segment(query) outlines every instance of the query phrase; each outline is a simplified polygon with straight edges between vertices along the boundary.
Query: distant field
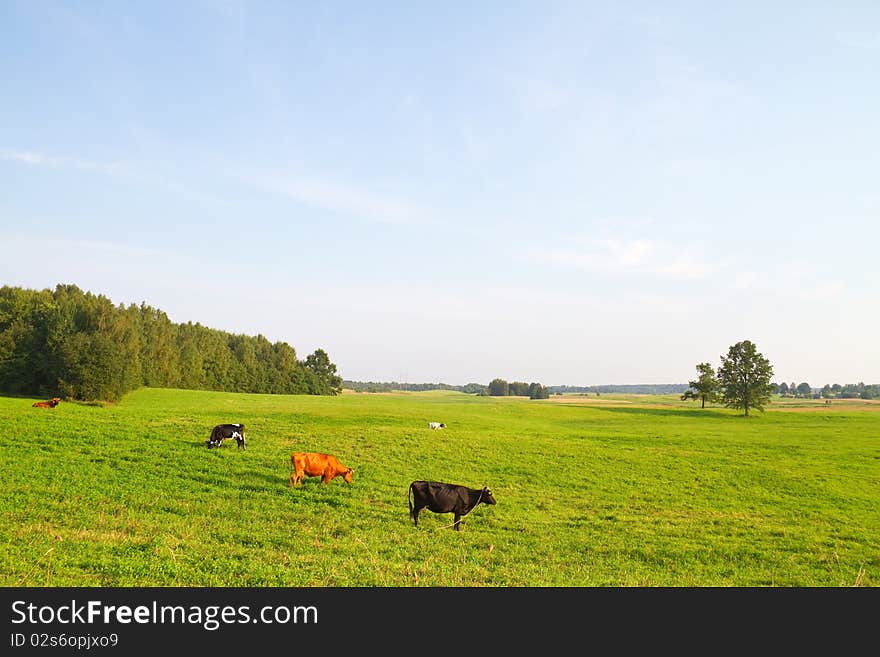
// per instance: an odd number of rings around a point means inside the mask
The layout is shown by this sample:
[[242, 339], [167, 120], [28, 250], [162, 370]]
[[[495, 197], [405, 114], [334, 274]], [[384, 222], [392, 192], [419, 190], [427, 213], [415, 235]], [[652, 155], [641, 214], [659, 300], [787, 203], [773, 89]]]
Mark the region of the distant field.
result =
[[[542, 401], [468, 396], [453, 392], [347, 394], [337, 397], [281, 396], [142, 389], [115, 405], [95, 406], [64, 402], [54, 410], [30, 408], [34, 399], [0, 398], [0, 414], [7, 429], [3, 449], [3, 485], [0, 489], [0, 583], [4, 586], [585, 586], [874, 586], [880, 582], [880, 415], [877, 403], [784, 400], [747, 419], [727, 409], [679, 401], [677, 396], [567, 395]], [[406, 489], [414, 478], [491, 487], [499, 504], [479, 507], [463, 520], [461, 533], [448, 529], [453, 517], [424, 511], [417, 529], [408, 516]], [[355, 469], [354, 482], [306, 480], [301, 489], [288, 488], [289, 456], [292, 450], [327, 450]], [[212, 425], [239, 421], [247, 425], [248, 451], [239, 453], [233, 442], [216, 451], [205, 447]], [[428, 429], [429, 420], [448, 424], [442, 432]]]
[[[558, 403], [596, 405], [629, 405], [673, 407], [684, 409], [700, 408], [700, 401], [682, 401], [680, 395], [643, 395], [610, 393], [601, 395], [582, 393], [568, 393], [561, 395], [552, 395], [549, 400]], [[800, 410], [804, 409], [815, 410], [855, 410], [880, 411], [880, 400], [844, 399], [832, 399], [828, 403], [823, 399], [784, 398], [775, 395], [766, 410]], [[721, 409], [724, 405], [711, 403], [705, 409]]]

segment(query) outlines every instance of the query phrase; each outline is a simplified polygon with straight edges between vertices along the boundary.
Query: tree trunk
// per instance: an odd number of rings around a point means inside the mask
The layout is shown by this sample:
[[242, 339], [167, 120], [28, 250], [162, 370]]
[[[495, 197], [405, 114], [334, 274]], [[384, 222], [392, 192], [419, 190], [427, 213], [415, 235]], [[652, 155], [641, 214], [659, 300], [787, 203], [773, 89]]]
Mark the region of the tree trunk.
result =
[[704, 395], [701, 399], [702, 403], [701, 408], [705, 409], [705, 404], [706, 398]]

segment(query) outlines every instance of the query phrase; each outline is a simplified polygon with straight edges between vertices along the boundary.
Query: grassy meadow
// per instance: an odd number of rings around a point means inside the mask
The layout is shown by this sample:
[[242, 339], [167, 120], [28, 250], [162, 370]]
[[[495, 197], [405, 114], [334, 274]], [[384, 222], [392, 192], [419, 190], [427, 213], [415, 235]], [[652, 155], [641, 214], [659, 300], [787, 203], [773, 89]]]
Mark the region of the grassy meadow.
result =
[[[3, 443], [0, 497], [0, 584], [7, 586], [526, 586], [874, 586], [880, 583], [880, 404], [863, 402], [776, 403], [749, 418], [719, 407], [707, 408], [669, 396], [644, 397], [567, 395], [537, 402], [519, 398], [479, 398], [452, 392], [373, 394], [347, 393], [337, 397], [255, 395], [144, 388], [109, 406], [62, 402], [55, 410], [30, 408], [34, 399], [0, 398], [0, 415], [7, 429]], [[417, 529], [408, 516], [407, 487], [416, 478], [491, 488], [498, 505], [480, 505], [462, 521], [462, 532], [451, 531], [452, 515], [423, 512]], [[307, 478], [300, 489], [287, 487], [291, 451], [327, 451], [355, 470], [353, 484]], [[216, 451], [204, 445], [214, 424], [240, 421], [247, 426], [248, 450], [241, 453], [232, 440]], [[430, 431], [428, 421], [446, 422], [446, 430]]]

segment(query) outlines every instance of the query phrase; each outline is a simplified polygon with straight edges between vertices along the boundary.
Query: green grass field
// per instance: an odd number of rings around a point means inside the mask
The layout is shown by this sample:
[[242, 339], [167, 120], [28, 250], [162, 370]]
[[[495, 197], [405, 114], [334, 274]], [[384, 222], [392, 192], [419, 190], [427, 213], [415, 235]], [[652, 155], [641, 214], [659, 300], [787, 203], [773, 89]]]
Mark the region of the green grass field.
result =
[[[0, 398], [0, 416], [7, 428], [2, 448], [0, 583], [5, 586], [775, 586], [874, 586], [880, 581], [880, 404], [774, 404], [747, 420], [733, 411], [678, 401], [676, 397], [566, 397], [537, 402], [519, 398], [478, 398], [457, 393], [345, 394], [339, 397], [275, 396], [141, 388], [116, 405], [99, 406], [64, 402], [54, 410], [31, 408], [32, 399]], [[462, 532], [451, 531], [452, 516], [423, 512], [417, 529], [408, 516], [407, 487], [416, 478], [491, 488], [499, 504], [478, 507], [462, 521]], [[330, 451], [355, 470], [353, 485], [308, 479], [300, 489], [288, 488], [290, 452], [297, 450]], [[228, 421], [247, 425], [248, 450], [238, 451], [233, 440], [217, 451], [204, 446], [212, 427]], [[446, 422], [447, 430], [431, 431], [428, 421]]]

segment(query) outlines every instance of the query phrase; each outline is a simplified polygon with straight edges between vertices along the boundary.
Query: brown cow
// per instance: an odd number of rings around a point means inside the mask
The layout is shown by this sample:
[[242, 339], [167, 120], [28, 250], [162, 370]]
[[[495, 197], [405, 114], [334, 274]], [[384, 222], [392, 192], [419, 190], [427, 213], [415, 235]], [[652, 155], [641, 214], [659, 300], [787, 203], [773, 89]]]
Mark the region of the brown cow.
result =
[[353, 472], [352, 468], [346, 467], [333, 455], [311, 452], [296, 452], [291, 454], [291, 470], [289, 482], [289, 486], [300, 484], [305, 476], [322, 478], [322, 484], [326, 484], [337, 476], [342, 475], [344, 480], [350, 484], [352, 480]]
[[61, 400], [57, 396], [52, 399], [47, 401], [35, 402], [31, 407], [40, 408], [53, 408], [57, 406]]

